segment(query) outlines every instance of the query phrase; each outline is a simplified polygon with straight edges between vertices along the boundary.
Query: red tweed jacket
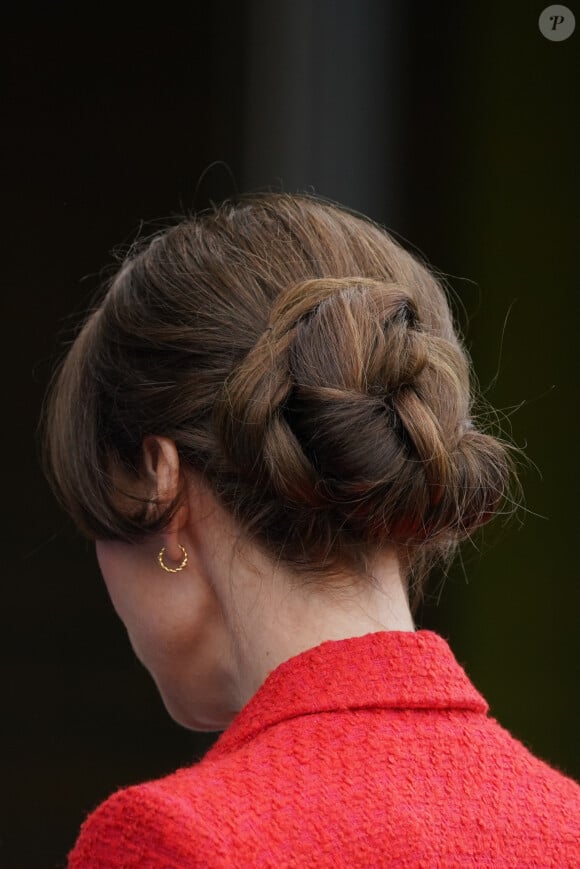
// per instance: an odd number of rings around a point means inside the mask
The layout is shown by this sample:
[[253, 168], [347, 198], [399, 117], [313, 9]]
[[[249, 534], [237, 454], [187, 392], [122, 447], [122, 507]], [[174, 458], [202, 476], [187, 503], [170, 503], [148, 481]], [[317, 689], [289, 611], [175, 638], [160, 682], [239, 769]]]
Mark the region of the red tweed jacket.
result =
[[160, 780], [124, 789], [110, 797], [86, 820], [69, 859], [69, 869], [116, 867], [148, 869], [189, 869], [195, 867], [413, 867], [580, 867], [580, 786], [533, 755], [487, 714], [488, 707], [455, 659], [445, 640], [431, 631], [381, 632], [322, 644], [296, 656], [277, 667], [200, 762]]

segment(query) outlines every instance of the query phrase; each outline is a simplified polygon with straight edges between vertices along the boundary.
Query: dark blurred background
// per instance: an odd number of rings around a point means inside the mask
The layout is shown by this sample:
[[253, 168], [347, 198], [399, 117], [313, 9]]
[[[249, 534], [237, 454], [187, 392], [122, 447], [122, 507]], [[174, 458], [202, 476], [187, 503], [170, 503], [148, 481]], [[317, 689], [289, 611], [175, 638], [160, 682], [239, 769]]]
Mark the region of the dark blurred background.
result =
[[417, 625], [441, 632], [491, 707], [491, 714], [537, 755], [578, 779], [578, 648], [577, 492], [578, 210], [579, 195], [578, 30], [565, 42], [550, 42], [537, 29], [543, 3], [484, 1], [431, 4], [382, 0], [247, 0], [240, 2], [191, 3], [180, 14], [160, 6], [153, 17], [117, 9], [114, 16], [55, 2], [5, 15], [3, 40], [9, 90], [4, 107], [4, 290], [2, 295], [4, 510], [3, 526], [3, 800], [0, 825], [0, 864], [4, 867], [62, 867], [85, 815], [116, 788], [170, 772], [201, 757], [216, 735], [190, 733], [171, 722], [147, 673], [134, 658], [122, 626], [108, 601], [91, 546], [78, 537], [51, 497], [38, 464], [34, 433], [50, 372], [111, 259], [111, 248], [131, 242], [141, 225], [249, 189], [313, 190], [371, 215], [425, 255], [450, 281], [482, 389], [504, 425], [531, 460], [522, 470], [526, 506], [505, 528], [501, 521], [463, 550], [446, 581], [434, 575]]

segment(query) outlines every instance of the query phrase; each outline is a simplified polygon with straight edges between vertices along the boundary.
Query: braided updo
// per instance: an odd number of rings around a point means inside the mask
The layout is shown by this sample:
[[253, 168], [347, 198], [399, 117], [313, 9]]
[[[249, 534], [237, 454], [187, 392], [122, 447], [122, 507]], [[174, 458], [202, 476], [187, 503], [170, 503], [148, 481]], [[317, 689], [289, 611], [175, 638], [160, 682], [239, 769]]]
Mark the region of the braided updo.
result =
[[367, 575], [372, 558], [384, 547], [396, 546], [412, 589], [411, 604], [416, 606], [428, 568], [439, 555], [449, 558], [458, 542], [488, 520], [502, 505], [512, 470], [508, 444], [476, 427], [468, 359], [454, 328], [446, 294], [432, 273], [375, 223], [307, 195], [260, 194], [229, 202], [202, 216], [186, 219], [133, 250], [107, 287], [103, 300], [89, 315], [56, 376], [48, 403], [45, 444], [48, 470], [59, 495], [81, 530], [91, 538], [135, 541], [164, 528], [179, 505], [179, 500], [152, 517], [147, 502], [134, 510], [120, 509], [113, 480], [116, 467], [140, 475], [143, 437], [152, 434], [173, 438], [185, 468], [198, 472], [239, 525], [242, 534], [306, 582], [326, 582], [340, 574]]

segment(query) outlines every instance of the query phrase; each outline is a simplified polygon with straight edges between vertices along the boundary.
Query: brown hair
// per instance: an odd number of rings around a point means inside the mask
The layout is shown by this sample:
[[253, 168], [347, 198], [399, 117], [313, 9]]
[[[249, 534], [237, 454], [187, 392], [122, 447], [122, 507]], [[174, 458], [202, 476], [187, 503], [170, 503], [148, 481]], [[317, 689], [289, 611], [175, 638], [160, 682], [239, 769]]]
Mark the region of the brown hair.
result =
[[143, 437], [153, 434], [172, 438], [184, 466], [199, 473], [248, 538], [304, 581], [326, 581], [349, 570], [366, 577], [373, 557], [388, 544], [396, 547], [408, 574], [412, 607], [418, 603], [424, 578], [436, 557], [450, 558], [458, 542], [488, 520], [502, 505], [512, 470], [508, 443], [476, 428], [472, 416], [473, 392], [467, 355], [455, 330], [445, 292], [433, 273], [373, 222], [330, 203], [306, 195], [255, 194], [224, 203], [208, 213], [184, 219], [133, 249], [88, 317], [53, 380], [46, 411], [45, 464], [56, 491], [81, 531], [91, 538], [136, 541], [164, 529], [180, 500], [150, 518], [144, 502], [136, 512], [120, 508], [113, 479], [115, 469], [140, 475]]

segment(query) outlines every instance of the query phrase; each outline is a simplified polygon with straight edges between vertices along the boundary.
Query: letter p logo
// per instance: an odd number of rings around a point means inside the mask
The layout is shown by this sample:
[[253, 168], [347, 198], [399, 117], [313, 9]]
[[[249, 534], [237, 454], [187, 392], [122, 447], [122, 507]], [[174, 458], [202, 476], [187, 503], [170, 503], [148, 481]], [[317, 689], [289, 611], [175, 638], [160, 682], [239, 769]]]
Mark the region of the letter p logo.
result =
[[575, 26], [575, 17], [572, 11], [568, 7], [561, 5], [552, 5], [545, 8], [539, 17], [538, 23], [539, 29], [543, 36], [551, 41], [562, 41], [567, 39], [574, 32]]

